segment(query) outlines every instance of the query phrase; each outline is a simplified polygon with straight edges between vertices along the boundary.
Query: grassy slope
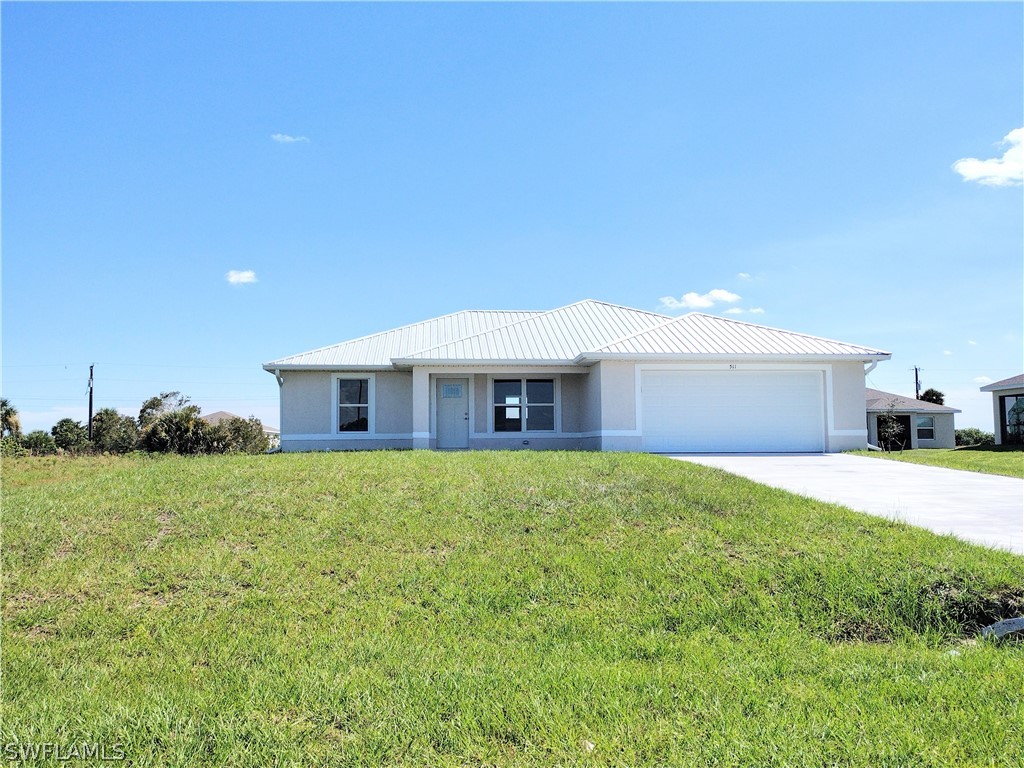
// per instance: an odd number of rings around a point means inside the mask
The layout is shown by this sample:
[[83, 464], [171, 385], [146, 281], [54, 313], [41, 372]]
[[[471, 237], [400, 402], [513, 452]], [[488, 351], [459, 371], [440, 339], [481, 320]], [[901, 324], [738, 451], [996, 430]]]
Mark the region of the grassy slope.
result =
[[1024, 593], [1024, 559], [806, 500], [699, 466], [645, 455], [523, 453], [383, 453], [156, 459], [21, 460], [4, 464], [3, 696], [0, 741], [122, 742], [134, 765], [797, 765], [1012, 765], [1024, 740], [1024, 648], [962, 641], [962, 630], [999, 614], [993, 593]]
[[875, 451], [857, 451], [851, 452], [861, 455], [955, 469], [1024, 478], [1024, 452], [1018, 447], [986, 446], [977, 446], [954, 449], [922, 449], [888, 453], [882, 453]]

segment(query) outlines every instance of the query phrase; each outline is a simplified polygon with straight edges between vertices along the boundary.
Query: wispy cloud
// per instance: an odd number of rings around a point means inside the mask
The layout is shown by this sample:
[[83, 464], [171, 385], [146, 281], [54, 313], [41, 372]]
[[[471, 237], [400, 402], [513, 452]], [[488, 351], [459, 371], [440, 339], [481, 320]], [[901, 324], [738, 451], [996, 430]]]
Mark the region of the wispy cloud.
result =
[[960, 159], [953, 164], [954, 171], [961, 175], [965, 181], [972, 181], [989, 186], [1007, 186], [1020, 185], [1024, 180], [1024, 127], [1013, 130], [1005, 136], [1001, 144], [1008, 147], [1001, 157], [988, 159], [968, 158]]
[[992, 383], [994, 381], [990, 377], [984, 376], [978, 376], [973, 379], [973, 382], [977, 384], [984, 385]]
[[724, 314], [734, 315], [749, 314], [760, 315], [765, 313], [764, 309], [760, 307], [755, 307], [747, 309], [738, 307], [733, 307], [724, 311]]
[[232, 284], [245, 284], [258, 282], [256, 274], [253, 270], [231, 270], [226, 273], [225, 277], [228, 282]]
[[732, 307], [724, 311], [724, 314], [735, 315], [739, 315], [744, 313], [745, 311], [744, 309], [737, 307]]
[[305, 136], [294, 136], [287, 134], [279, 133], [271, 134], [271, 139], [276, 142], [284, 144], [303, 143], [309, 143], [310, 139]]
[[945, 356], [952, 356], [953, 354], [954, 353], [950, 350], [944, 350], [942, 354]]
[[968, 340], [968, 345], [975, 346], [977, 345], [977, 342], [974, 340]]
[[723, 289], [714, 289], [704, 294], [693, 292], [686, 293], [679, 299], [669, 296], [660, 298], [661, 306], [670, 310], [689, 309], [704, 309], [712, 307], [718, 303], [734, 303], [740, 300], [741, 296]]
[[744, 272], [740, 272], [737, 274], [737, 278], [741, 280], [750, 280], [752, 276], [748, 273]]

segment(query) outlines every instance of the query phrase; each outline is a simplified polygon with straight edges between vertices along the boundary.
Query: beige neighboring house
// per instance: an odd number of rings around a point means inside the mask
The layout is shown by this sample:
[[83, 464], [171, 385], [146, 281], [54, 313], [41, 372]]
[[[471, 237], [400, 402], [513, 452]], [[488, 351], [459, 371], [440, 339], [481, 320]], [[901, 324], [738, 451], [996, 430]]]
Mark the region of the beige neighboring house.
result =
[[[203, 420], [212, 425], [216, 425], [225, 420], [235, 418], [242, 418], [236, 414], [224, 411], [217, 411], [201, 417]], [[271, 448], [278, 447], [280, 439], [280, 433], [279, 429], [266, 425], [262, 425], [264, 434], [269, 438]]]
[[895, 394], [869, 388], [865, 390], [868, 432], [868, 443], [878, 447], [878, 417], [891, 409], [898, 422], [903, 428], [899, 441], [889, 449], [955, 448], [955, 435], [954, 414], [962, 412], [957, 409]]
[[982, 386], [979, 391], [992, 393], [995, 444], [1019, 444], [1024, 442], [1024, 373], [1013, 377]]
[[866, 447], [864, 372], [891, 354], [875, 349], [700, 313], [674, 317], [588, 299], [549, 311], [464, 311], [271, 361], [262, 367], [275, 376], [280, 388], [281, 448], [286, 451], [380, 449], [553, 449], [666, 452], [833, 452]]

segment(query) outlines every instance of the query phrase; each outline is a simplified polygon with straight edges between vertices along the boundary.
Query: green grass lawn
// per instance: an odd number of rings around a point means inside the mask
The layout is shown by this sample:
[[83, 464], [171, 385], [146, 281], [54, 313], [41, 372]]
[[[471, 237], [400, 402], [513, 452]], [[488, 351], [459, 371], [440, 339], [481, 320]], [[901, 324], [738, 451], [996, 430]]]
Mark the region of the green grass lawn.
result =
[[1024, 559], [777, 491], [706, 467], [651, 456], [614, 454], [378, 452], [244, 457], [39, 459], [5, 461], [3, 511], [2, 743], [120, 744], [133, 766], [407, 765], [598, 766], [1017, 766], [1024, 737], [1024, 644], [996, 645], [971, 639], [980, 625], [1024, 610]]
[[965, 447], [954, 449], [921, 449], [898, 452], [854, 451], [850, 453], [880, 458], [941, 467], [1024, 478], [1024, 450], [1019, 446], [1003, 446], [988, 445]]

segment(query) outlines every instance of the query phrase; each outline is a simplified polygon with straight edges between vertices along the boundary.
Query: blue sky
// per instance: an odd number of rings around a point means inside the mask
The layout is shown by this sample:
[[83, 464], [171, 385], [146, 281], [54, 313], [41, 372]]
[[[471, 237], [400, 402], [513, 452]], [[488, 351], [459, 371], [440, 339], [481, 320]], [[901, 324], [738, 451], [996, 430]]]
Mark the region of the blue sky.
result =
[[[871, 373], [869, 386], [913, 395], [913, 365], [963, 413], [957, 425], [991, 428], [991, 411], [979, 385], [1024, 371], [1024, 211], [1017, 158], [1024, 119], [1024, 15], [1021, 4], [194, 4], [2, 4], [3, 393], [19, 408], [26, 429], [47, 428], [64, 415], [85, 420], [87, 365], [96, 362], [96, 401], [135, 414], [144, 399], [163, 390], [181, 389], [208, 412], [223, 409], [277, 423], [277, 388], [263, 361], [466, 308], [548, 309], [588, 297], [675, 314], [722, 296], [702, 311], [887, 349], [894, 357]], [[231, 272], [252, 273], [253, 282], [229, 282]]]

